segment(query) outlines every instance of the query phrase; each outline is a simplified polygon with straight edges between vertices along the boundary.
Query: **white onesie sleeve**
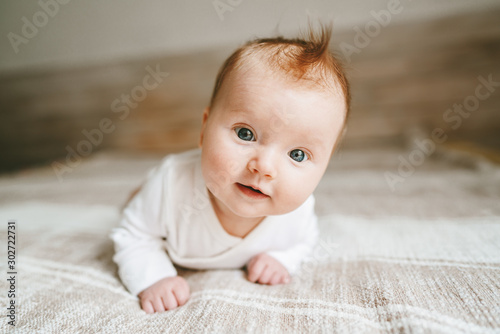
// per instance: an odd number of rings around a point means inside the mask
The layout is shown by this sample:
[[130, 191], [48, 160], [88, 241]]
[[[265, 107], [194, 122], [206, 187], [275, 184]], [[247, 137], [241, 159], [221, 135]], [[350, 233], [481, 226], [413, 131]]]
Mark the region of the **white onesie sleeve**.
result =
[[123, 212], [120, 227], [113, 229], [110, 236], [115, 245], [115, 254], [113, 258], [119, 268], [119, 275], [123, 283], [132, 294], [136, 295], [162, 278], [176, 276], [177, 272], [167, 254], [164, 247], [164, 240], [166, 233], [161, 225], [162, 219], [162, 204], [166, 199], [163, 191], [165, 179], [164, 165], [150, 173], [147, 181], [138, 193]]
[[291, 229], [297, 229], [293, 234], [300, 236], [301, 240], [289, 248], [284, 250], [265, 252], [269, 255], [273, 257], [283, 264], [291, 276], [298, 271], [303, 260], [310, 257], [318, 241], [319, 235], [319, 230], [317, 221], [317, 217], [314, 210], [314, 198], [312, 195], [304, 205], [302, 213], [298, 217], [301, 221], [296, 225], [291, 223], [289, 227]]

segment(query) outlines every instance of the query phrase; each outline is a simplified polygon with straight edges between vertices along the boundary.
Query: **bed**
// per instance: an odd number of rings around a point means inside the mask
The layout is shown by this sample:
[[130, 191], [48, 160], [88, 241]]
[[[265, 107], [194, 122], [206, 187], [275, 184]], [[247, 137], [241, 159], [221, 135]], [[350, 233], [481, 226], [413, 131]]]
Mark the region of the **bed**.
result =
[[[123, 288], [112, 260], [113, 245], [107, 234], [118, 222], [120, 209], [131, 191], [141, 183], [149, 169], [160, 161], [161, 156], [110, 151], [101, 151], [86, 159], [59, 180], [50, 166], [42, 166], [0, 176], [0, 206], [2, 249], [1, 253], [2, 273], [15, 272], [15, 299], [7, 296], [12, 283], [4, 279], [0, 281], [2, 308], [15, 301], [15, 327], [9, 324], [9, 317], [2, 319], [1, 332], [14, 328], [21, 333], [302, 333], [500, 333], [500, 165], [483, 156], [441, 147], [413, 170], [410, 175], [399, 170], [402, 159], [408, 159], [415, 148], [390, 146], [341, 150], [335, 155], [315, 193], [322, 239], [289, 285], [267, 286], [249, 283], [243, 270], [196, 271], [179, 268], [179, 273], [190, 283], [191, 297], [186, 305], [173, 311], [149, 315], [141, 310], [138, 299]], [[15, 225], [15, 268], [7, 268], [8, 221]], [[387, 180], [392, 174], [401, 177], [392, 190]]]

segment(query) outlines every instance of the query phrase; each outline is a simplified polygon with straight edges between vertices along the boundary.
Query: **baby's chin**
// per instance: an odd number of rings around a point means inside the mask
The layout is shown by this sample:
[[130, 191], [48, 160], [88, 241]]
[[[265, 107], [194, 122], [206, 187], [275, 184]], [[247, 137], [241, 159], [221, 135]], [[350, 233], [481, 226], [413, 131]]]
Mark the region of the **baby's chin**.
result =
[[267, 206], [259, 208], [259, 205], [254, 205], [247, 203], [244, 205], [230, 205], [229, 207], [232, 212], [237, 216], [244, 218], [261, 218], [269, 216], [282, 215], [289, 213], [293, 211], [300, 206], [288, 207], [280, 207], [275, 205], [271, 206]]
[[224, 203], [227, 208], [236, 216], [242, 218], [262, 218], [269, 215], [272, 211], [265, 209], [267, 210], [265, 210], [261, 208], [256, 208], [255, 206], [251, 206], [247, 204], [246, 205], [242, 205], [233, 203]]

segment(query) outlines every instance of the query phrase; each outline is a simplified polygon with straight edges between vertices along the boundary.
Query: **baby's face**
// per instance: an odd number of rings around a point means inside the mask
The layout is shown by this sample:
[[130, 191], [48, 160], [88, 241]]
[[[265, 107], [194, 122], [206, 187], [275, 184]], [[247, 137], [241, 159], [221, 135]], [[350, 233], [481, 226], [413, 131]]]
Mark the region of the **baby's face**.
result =
[[231, 74], [221, 89], [213, 110], [205, 109], [201, 138], [203, 175], [209, 191], [213, 196], [214, 205], [224, 210], [229, 210], [237, 216], [248, 218], [288, 213], [299, 207], [315, 189], [326, 169], [334, 145], [342, 130], [345, 114], [345, 104], [342, 96], [327, 95], [316, 90], [307, 89], [279, 78], [272, 72], [258, 67], [241, 74]]

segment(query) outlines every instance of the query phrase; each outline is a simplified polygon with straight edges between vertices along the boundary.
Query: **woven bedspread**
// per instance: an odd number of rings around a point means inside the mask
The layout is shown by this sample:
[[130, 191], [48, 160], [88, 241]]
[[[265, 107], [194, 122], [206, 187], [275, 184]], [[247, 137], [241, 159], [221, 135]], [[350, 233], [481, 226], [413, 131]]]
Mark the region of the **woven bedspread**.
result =
[[[244, 270], [193, 271], [179, 268], [179, 273], [188, 280], [192, 296], [186, 305], [173, 311], [149, 315], [142, 311], [137, 298], [128, 293], [118, 278], [116, 265], [112, 262], [113, 246], [107, 234], [118, 222], [120, 208], [131, 190], [140, 184], [147, 170], [159, 161], [159, 157], [127, 156], [114, 153], [98, 153], [79, 165], [60, 182], [49, 166], [0, 177], [0, 217], [2, 221], [0, 262], [3, 277], [7, 276], [7, 223], [15, 219], [15, 299], [7, 295], [12, 283], [3, 278], [0, 282], [2, 313], [0, 332], [16, 329], [20, 333], [234, 333], [305, 333], [500, 333], [500, 167], [479, 157], [461, 155], [441, 150], [407, 173], [401, 167], [401, 157], [407, 160], [412, 150], [380, 149], [376, 150], [342, 151], [335, 156], [315, 194], [322, 237], [314, 253], [288, 285], [264, 286], [247, 282]], [[15, 327], [9, 324], [8, 310], [11, 300], [15, 300]], [[392, 174], [400, 177], [397, 183], [387, 181]]]

